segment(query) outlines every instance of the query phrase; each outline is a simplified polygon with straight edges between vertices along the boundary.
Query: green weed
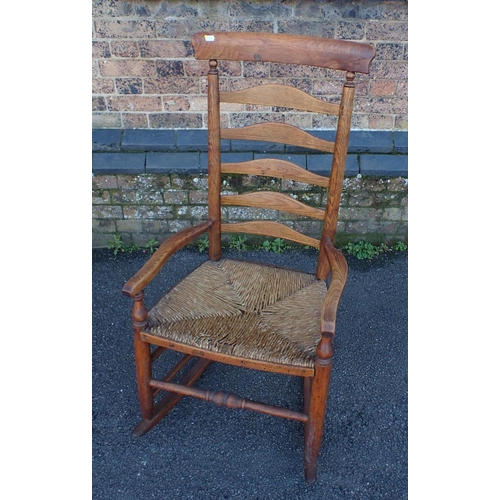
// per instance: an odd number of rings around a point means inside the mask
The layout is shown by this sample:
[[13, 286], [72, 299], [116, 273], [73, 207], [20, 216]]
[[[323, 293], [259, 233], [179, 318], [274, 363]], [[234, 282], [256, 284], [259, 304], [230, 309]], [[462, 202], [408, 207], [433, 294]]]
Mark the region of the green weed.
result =
[[209, 242], [208, 235], [205, 234], [202, 238], [198, 239], [197, 245], [198, 247], [199, 252], [202, 253], [207, 250], [209, 246]]
[[262, 244], [262, 248], [266, 251], [271, 251], [275, 253], [283, 253], [285, 250], [290, 248], [290, 246], [286, 245], [285, 240], [284, 240], [280, 238], [277, 238], [271, 241], [267, 240], [265, 240]]
[[246, 236], [241, 235], [235, 236], [237, 235], [231, 235], [230, 239], [228, 244], [229, 248], [239, 251], [243, 251], [248, 249], [248, 245], [246, 244], [247, 238]]

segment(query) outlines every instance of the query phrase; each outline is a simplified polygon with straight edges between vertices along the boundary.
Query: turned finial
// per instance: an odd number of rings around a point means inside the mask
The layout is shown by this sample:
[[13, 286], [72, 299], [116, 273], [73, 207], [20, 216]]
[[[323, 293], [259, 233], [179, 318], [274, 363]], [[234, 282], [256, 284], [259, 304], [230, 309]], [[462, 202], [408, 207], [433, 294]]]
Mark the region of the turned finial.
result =
[[209, 66], [210, 68], [209, 73], [217, 73], [217, 71], [218, 61], [214, 59], [210, 59], [209, 62]]
[[354, 83], [355, 73], [353, 72], [348, 71], [347, 73], [346, 71], [346, 81], [345, 86], [352, 87], [354, 87]]

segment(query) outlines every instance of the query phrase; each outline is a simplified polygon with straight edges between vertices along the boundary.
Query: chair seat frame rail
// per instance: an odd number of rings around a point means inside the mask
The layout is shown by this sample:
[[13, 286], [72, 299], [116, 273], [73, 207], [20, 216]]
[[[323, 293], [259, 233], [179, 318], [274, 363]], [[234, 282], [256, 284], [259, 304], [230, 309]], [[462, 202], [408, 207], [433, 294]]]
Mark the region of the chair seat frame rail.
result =
[[[168, 237], [135, 275], [130, 278], [122, 288], [122, 293], [132, 299], [132, 321], [139, 406], [142, 419], [133, 431], [134, 436], [142, 436], [160, 422], [184, 396], [196, 397], [226, 408], [250, 410], [278, 417], [300, 421], [304, 424], [304, 468], [306, 481], [313, 484], [317, 478], [317, 462], [322, 438], [333, 356], [337, 308], [346, 282], [348, 269], [344, 256], [334, 245], [353, 109], [356, 72], [368, 74], [375, 52], [370, 44], [315, 37], [284, 34], [255, 33], [201, 32], [191, 37], [196, 59], [207, 60], [208, 140], [208, 219]], [[283, 238], [297, 243], [316, 247], [319, 251], [314, 279], [328, 284], [324, 298], [318, 309], [319, 319], [317, 341], [310, 365], [284, 363], [242, 355], [234, 355], [193, 345], [153, 334], [148, 329], [148, 311], [144, 303], [145, 290], [174, 253], [205, 234], [209, 237], [208, 260], [218, 262], [222, 255], [221, 236], [223, 232], [254, 234]], [[253, 61], [292, 65], [309, 65], [345, 72], [345, 79], [339, 103], [327, 103], [291, 86], [271, 84], [230, 92], [220, 90], [218, 60]], [[270, 372], [303, 377], [303, 410], [299, 411], [247, 399], [231, 393], [196, 388], [195, 383], [212, 362], [216, 362]], [[295, 126], [279, 123], [261, 123], [234, 129], [221, 127], [220, 106], [222, 102], [289, 107], [315, 113], [330, 113], [338, 116], [335, 141], [321, 140]], [[291, 162], [270, 158], [237, 163], [221, 163], [220, 139], [261, 140], [295, 145], [333, 153], [331, 175], [327, 177], [314, 174]], [[327, 202], [324, 210], [308, 206], [284, 194], [259, 191], [242, 195], [221, 195], [221, 174], [227, 173], [268, 176], [315, 184], [327, 189]], [[321, 237], [317, 239], [305, 235], [277, 221], [223, 222], [221, 207], [225, 205], [251, 206], [285, 211], [322, 221]], [[153, 377], [153, 363], [166, 351], [179, 351], [181, 357], [171, 371], [161, 378]]]

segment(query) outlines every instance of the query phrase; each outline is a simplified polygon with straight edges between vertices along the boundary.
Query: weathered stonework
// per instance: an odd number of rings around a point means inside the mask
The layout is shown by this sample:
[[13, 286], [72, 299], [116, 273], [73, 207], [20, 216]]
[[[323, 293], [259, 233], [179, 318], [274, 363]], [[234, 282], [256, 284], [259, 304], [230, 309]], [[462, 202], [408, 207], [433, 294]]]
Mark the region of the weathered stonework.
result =
[[[93, 247], [106, 247], [114, 234], [121, 234], [124, 242], [142, 245], [153, 238], [160, 242], [173, 233], [207, 218], [207, 175], [154, 174], [120, 175], [93, 175], [94, 218], [93, 233]], [[336, 244], [360, 240], [389, 244], [407, 240], [407, 178], [380, 179], [357, 177], [344, 180]], [[306, 191], [307, 185], [274, 179], [263, 179], [247, 176], [225, 176], [227, 193], [238, 194], [262, 189], [285, 193], [312, 206], [324, 207], [326, 200], [326, 189], [317, 187]], [[223, 221], [268, 220], [277, 220], [310, 236], [318, 238], [321, 233], [321, 222], [271, 210], [254, 208], [223, 206], [222, 211]]]

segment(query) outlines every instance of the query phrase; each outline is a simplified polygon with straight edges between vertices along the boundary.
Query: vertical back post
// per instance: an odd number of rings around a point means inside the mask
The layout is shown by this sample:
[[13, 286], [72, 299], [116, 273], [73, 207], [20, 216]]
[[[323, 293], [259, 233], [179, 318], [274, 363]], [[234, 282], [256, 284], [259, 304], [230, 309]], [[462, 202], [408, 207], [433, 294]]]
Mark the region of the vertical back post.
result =
[[329, 266], [325, 251], [323, 246], [326, 238], [330, 237], [331, 241], [334, 243], [338, 220], [338, 213], [343, 185], [349, 138], [354, 99], [355, 86], [354, 81], [355, 74], [352, 72], [347, 72], [340, 103], [340, 110], [334, 149], [334, 155], [330, 180], [326, 210], [320, 246], [316, 274], [317, 279], [327, 279], [329, 272]]
[[209, 63], [210, 68], [208, 74], [208, 198], [208, 217], [214, 220], [214, 224], [209, 228], [209, 256], [210, 260], [219, 260], [221, 256], [221, 210], [220, 195], [221, 173], [220, 140], [219, 76], [217, 66], [217, 60], [211, 59]]

